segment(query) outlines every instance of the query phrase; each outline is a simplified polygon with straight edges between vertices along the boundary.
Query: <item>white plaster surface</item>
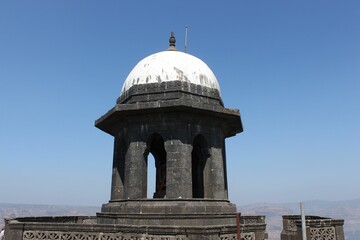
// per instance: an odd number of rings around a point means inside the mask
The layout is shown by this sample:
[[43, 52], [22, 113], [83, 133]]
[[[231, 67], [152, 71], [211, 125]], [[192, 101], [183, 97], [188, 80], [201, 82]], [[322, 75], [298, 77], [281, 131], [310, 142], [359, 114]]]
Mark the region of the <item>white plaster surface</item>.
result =
[[220, 88], [217, 80], [214, 74], [208, 66], [203, 61], [196, 57], [180, 51], [163, 51], [151, 55], [143, 59], [135, 66], [126, 79], [123, 85], [121, 94], [130, 89], [131, 86], [143, 84], [160, 82], [181, 80], [215, 89], [216, 89], [220, 92]]

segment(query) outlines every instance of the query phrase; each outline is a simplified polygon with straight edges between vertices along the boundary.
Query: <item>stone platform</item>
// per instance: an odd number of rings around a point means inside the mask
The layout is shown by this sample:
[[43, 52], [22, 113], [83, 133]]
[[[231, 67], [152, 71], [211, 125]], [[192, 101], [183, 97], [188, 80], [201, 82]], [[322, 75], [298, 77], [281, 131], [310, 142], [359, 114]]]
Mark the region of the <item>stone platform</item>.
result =
[[[169, 224], [154, 226], [115, 224], [98, 224], [99, 219], [94, 216], [65, 216], [63, 217], [29, 217], [10, 219], [6, 219], [5, 240], [35, 240], [39, 239], [56, 240], [117, 240], [197, 240], [201, 239], [212, 240], [237, 240], [237, 228], [235, 215], [233, 216], [231, 224], [221, 225], [217, 225], [215, 220], [212, 225], [202, 226], [174, 226]], [[248, 240], [262, 240], [267, 239], [265, 216], [242, 216], [240, 223], [241, 235], [241, 239]]]
[[98, 223], [103, 224], [118, 224], [135, 225], [160, 226], [164, 225], [183, 226], [209, 226], [235, 224], [234, 220], [236, 217], [236, 206], [228, 201], [227, 200], [201, 199], [136, 199], [132, 200], [126, 200], [112, 201], [107, 204], [103, 204], [101, 213], [97, 213]]

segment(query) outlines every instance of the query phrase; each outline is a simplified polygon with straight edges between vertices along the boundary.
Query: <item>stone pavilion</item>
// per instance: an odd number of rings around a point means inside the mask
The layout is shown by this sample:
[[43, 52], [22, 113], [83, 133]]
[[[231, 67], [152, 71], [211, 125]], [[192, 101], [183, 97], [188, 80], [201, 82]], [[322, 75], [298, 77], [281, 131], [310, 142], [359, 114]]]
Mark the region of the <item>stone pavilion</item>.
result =
[[[265, 216], [244, 216], [237, 218], [236, 206], [228, 200], [227, 163], [224, 139], [234, 136], [243, 131], [239, 110], [226, 108], [222, 100], [219, 84], [213, 72], [201, 59], [175, 49], [175, 38], [172, 33], [169, 42], [169, 46], [167, 50], [150, 55], [139, 62], [133, 69], [125, 80], [119, 97], [112, 108], [95, 122], [95, 126], [114, 138], [111, 192], [110, 200], [102, 206], [101, 211], [95, 216], [39, 217], [25, 217], [5, 220], [5, 240], [32, 240], [39, 239], [56, 240], [178, 240], [262, 240], [267, 238]], [[149, 160], [150, 153], [154, 157], [155, 181], [152, 197], [147, 197]], [[293, 228], [282, 234], [282, 239], [294, 239], [299, 228]]]

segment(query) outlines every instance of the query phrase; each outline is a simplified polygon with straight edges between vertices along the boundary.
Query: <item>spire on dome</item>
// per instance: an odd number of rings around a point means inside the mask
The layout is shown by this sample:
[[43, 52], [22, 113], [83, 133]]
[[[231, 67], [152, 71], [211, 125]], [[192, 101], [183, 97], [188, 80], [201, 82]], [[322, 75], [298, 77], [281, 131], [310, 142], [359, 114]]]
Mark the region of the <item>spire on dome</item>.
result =
[[177, 49], [175, 47], [176, 40], [174, 34], [174, 32], [171, 32], [171, 35], [169, 41], [169, 46], [168, 50], [174, 50], [176, 51]]

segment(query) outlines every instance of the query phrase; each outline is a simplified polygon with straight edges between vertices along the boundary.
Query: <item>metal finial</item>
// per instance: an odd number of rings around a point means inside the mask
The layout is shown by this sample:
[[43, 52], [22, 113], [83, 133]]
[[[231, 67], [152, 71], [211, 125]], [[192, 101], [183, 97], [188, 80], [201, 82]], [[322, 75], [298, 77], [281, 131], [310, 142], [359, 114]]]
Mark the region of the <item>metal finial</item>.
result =
[[168, 50], [176, 50], [175, 46], [176, 40], [174, 34], [174, 32], [171, 32], [171, 35], [169, 41], [169, 46]]

